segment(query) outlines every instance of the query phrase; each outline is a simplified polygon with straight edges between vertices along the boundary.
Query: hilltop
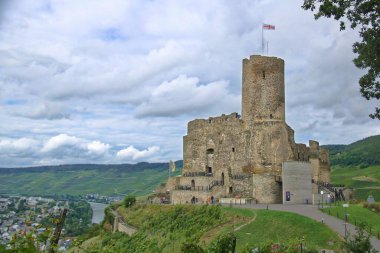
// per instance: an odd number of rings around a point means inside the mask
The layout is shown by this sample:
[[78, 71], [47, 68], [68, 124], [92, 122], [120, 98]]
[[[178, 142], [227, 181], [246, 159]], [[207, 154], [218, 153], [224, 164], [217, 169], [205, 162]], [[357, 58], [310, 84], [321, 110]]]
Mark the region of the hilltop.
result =
[[[143, 162], [136, 164], [110, 164], [106, 165], [96, 164], [91, 164], [47, 166], [15, 168], [0, 168], [0, 193], [13, 194], [40, 195], [63, 195], [67, 194], [72, 195], [82, 195], [90, 193], [98, 193], [102, 195], [125, 194], [132, 194], [140, 196], [150, 194], [157, 186], [166, 181], [168, 174], [168, 163], [151, 163]], [[182, 161], [176, 163], [180, 169]]]
[[328, 149], [330, 153], [330, 161], [332, 166], [360, 166], [363, 168], [370, 166], [376, 165], [380, 165], [380, 135], [376, 135], [360, 140], [348, 145], [325, 145], [321, 147]]

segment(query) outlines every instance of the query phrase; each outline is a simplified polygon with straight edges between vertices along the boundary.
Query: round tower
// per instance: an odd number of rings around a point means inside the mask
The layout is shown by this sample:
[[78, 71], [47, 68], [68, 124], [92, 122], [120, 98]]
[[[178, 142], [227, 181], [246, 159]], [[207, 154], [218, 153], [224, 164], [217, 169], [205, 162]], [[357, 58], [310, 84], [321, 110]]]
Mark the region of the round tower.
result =
[[275, 57], [269, 57], [256, 55], [252, 55], [249, 59], [243, 59], [243, 66], [242, 99], [242, 118], [250, 127], [253, 123], [257, 123], [265, 121], [280, 121], [285, 122], [285, 101], [284, 78], [284, 62], [282, 59]]

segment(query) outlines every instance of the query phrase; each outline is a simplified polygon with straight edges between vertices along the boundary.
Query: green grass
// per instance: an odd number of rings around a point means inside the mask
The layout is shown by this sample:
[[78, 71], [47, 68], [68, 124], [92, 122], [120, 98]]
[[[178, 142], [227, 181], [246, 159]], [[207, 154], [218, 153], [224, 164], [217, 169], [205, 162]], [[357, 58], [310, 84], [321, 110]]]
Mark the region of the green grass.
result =
[[[119, 207], [118, 211], [129, 224], [137, 228], [138, 232], [131, 237], [115, 234], [102, 234], [98, 244], [94, 246], [100, 252], [125, 252], [127, 246], [129, 252], [180, 252], [181, 245], [185, 242], [195, 243], [205, 248], [222, 234], [226, 234], [242, 224], [247, 224], [235, 233], [237, 237], [237, 251], [240, 252], [246, 245], [253, 247], [262, 245], [269, 242], [275, 243], [279, 242], [288, 244], [299, 238], [305, 237], [304, 245], [309, 248], [338, 250], [342, 240], [324, 224], [303, 216], [286, 212], [275, 211], [200, 205], [137, 205], [129, 208]], [[95, 248], [83, 246], [88, 253]], [[72, 251], [76, 253], [85, 251]]]
[[247, 244], [251, 247], [265, 244], [268, 242], [288, 243], [294, 241], [298, 238], [304, 238], [305, 245], [309, 248], [322, 249], [338, 249], [341, 242], [341, 239], [331, 230], [325, 225], [306, 217], [292, 213], [286, 212], [266, 210], [256, 210], [257, 216], [254, 221], [237, 232], [237, 247], [238, 251]]
[[[348, 187], [354, 188], [354, 197], [358, 199], [366, 200], [369, 195], [373, 195], [376, 200], [380, 200], [380, 166], [373, 166], [365, 168], [355, 167], [343, 167], [336, 166], [332, 167], [331, 178], [333, 184], [343, 184]], [[357, 180], [361, 177], [362, 179], [366, 179], [364, 177], [371, 178], [366, 180]]]
[[[380, 214], [378, 214], [372, 211], [365, 208], [360, 204], [349, 204], [349, 207], [347, 209], [348, 218], [348, 222], [355, 225], [362, 223], [363, 223], [367, 224], [372, 226], [371, 227], [372, 234], [377, 235], [377, 232], [380, 232]], [[322, 209], [322, 211], [338, 218], [344, 220], [344, 208], [341, 204], [337, 206], [333, 206]], [[369, 231], [369, 227], [367, 225], [366, 230]]]
[[3, 173], [0, 174], [0, 193], [15, 194], [42, 195], [51, 195], [55, 194], [60, 195], [66, 194], [73, 195], [81, 195], [95, 192], [103, 195], [122, 194], [145, 195], [150, 193], [161, 183], [167, 181], [167, 170], [164, 168], [156, 169], [142, 169], [138, 171], [122, 171], [113, 169], [101, 170], [84, 170], [62, 171]]

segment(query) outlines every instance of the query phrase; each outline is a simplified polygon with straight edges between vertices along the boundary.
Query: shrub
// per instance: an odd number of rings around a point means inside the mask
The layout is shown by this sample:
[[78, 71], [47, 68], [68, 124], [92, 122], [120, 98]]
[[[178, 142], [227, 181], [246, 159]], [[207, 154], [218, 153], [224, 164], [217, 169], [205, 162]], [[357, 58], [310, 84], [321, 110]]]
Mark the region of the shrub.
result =
[[129, 195], [125, 196], [125, 197], [123, 201], [124, 206], [127, 208], [133, 206], [136, 202], [136, 197], [132, 195]]
[[181, 247], [181, 252], [184, 253], [203, 253], [205, 252], [202, 247], [194, 243], [183, 243]]
[[364, 253], [375, 253], [379, 252], [372, 248], [372, 246], [370, 240], [370, 235], [364, 232], [364, 225], [359, 225], [356, 229], [356, 233], [352, 238], [348, 238], [346, 241], [345, 245], [344, 245], [347, 251], [347, 252]]

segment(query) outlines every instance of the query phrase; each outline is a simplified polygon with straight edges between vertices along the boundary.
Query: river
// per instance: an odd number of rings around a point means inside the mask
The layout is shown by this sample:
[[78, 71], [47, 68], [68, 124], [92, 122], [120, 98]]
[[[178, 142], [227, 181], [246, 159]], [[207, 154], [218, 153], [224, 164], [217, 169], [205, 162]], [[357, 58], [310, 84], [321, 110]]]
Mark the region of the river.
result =
[[101, 223], [104, 217], [104, 209], [109, 205], [107, 204], [97, 203], [93, 202], [89, 202], [93, 211], [92, 223], [96, 223], [97, 224]]

